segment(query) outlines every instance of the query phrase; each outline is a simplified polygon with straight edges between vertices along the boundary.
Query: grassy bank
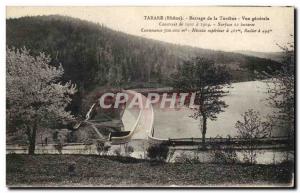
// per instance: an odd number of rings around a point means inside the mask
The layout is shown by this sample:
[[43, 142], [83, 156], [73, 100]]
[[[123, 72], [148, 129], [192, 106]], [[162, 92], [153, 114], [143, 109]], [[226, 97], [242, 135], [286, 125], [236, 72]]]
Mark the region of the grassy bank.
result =
[[[167, 186], [172, 185], [185, 186], [232, 185], [238, 184], [243, 186], [254, 185], [278, 185], [287, 186], [291, 181], [293, 168], [292, 165], [252, 165], [254, 166], [239, 164], [234, 165], [224, 164], [210, 164], [198, 163], [194, 164], [188, 163], [172, 163], [151, 165], [150, 163], [142, 160], [132, 159], [120, 159], [113, 157], [107, 157], [79, 155], [36, 155], [32, 156], [26, 155], [13, 155], [7, 155], [7, 185], [10, 186], [106, 186], [157, 186]], [[69, 166], [75, 164], [75, 173], [70, 172]]]

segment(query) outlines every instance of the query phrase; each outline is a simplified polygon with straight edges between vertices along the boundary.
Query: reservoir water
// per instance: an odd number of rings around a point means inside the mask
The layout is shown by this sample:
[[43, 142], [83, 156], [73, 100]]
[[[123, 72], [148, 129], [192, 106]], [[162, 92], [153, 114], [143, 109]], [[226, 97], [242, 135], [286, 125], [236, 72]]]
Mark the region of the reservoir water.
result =
[[[235, 127], [235, 123], [242, 118], [241, 115], [249, 109], [253, 109], [259, 112], [263, 120], [269, 114], [273, 114], [273, 109], [267, 100], [268, 95], [267, 90], [267, 84], [261, 81], [248, 81], [250, 82], [233, 83], [232, 88], [228, 88], [229, 94], [223, 98], [228, 106], [224, 111], [217, 115], [217, 120], [214, 121], [208, 120], [207, 127], [208, 127], [206, 137], [227, 137], [229, 134], [232, 138], [237, 135], [237, 130]], [[196, 138], [201, 137], [200, 120], [189, 117], [195, 112], [187, 107], [179, 110], [173, 109], [161, 109], [157, 107], [154, 107], [154, 136], [160, 138]], [[285, 136], [284, 131], [273, 130], [272, 136]]]

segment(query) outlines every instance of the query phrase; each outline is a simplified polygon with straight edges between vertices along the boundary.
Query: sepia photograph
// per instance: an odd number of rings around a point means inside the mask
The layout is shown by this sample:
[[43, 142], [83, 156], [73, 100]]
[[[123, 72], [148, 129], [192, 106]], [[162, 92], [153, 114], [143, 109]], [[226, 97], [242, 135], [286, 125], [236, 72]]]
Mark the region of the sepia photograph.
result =
[[6, 69], [6, 187], [12, 188], [220, 188], [295, 188], [296, 169], [296, 120], [296, 94], [295, 35], [296, 9], [291, 6], [6, 6]]

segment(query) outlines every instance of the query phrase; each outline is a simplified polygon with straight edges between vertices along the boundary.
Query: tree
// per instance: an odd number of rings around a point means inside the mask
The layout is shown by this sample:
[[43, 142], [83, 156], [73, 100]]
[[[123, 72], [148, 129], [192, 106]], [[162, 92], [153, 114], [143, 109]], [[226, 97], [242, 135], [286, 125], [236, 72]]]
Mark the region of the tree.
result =
[[284, 128], [288, 128], [288, 134], [290, 137], [294, 137], [295, 116], [295, 91], [294, 93], [295, 85], [295, 78], [294, 73], [295, 75], [294, 52], [294, 47], [292, 44], [286, 45], [288, 46], [281, 47], [284, 52], [284, 55], [282, 61], [282, 67], [275, 76], [273, 76], [271, 81], [274, 85], [270, 85], [268, 91], [270, 94], [269, 100], [272, 106], [278, 109], [279, 111], [272, 117], [280, 121], [276, 122], [281, 125], [280, 126]]
[[76, 86], [70, 82], [63, 84], [59, 82], [64, 72], [61, 64], [57, 67], [49, 65], [51, 58], [42, 53], [35, 57], [30, 55], [30, 51], [25, 48], [19, 49], [11, 49], [7, 48], [7, 66], [6, 70], [7, 82], [7, 118], [8, 132], [12, 132], [20, 130], [24, 130], [27, 136], [29, 147], [29, 154], [34, 154], [37, 129], [43, 127], [50, 127], [53, 122], [61, 124], [66, 124], [74, 120], [74, 116], [70, 112], [66, 111], [66, 107], [70, 104], [71, 100], [70, 96], [76, 92]]
[[243, 143], [244, 160], [250, 163], [250, 164], [254, 164], [256, 161], [257, 152], [255, 151], [259, 145], [257, 139], [262, 138], [270, 137], [271, 133], [271, 125], [269, 122], [265, 122], [261, 120], [259, 112], [252, 110], [254, 109], [249, 109], [248, 111], [243, 114], [242, 115], [242, 121], [237, 121], [235, 125], [236, 128], [238, 133], [238, 137], [242, 138], [243, 139], [247, 141], [244, 145]]
[[[263, 77], [268, 86], [268, 92], [269, 96], [267, 99], [272, 107], [276, 108], [275, 109], [274, 113], [270, 116], [272, 125], [280, 130], [285, 131], [289, 139], [290, 144], [289, 144], [291, 152], [295, 151], [294, 150], [295, 138], [295, 79], [295, 72], [294, 49], [294, 43], [292, 42], [282, 46], [278, 45], [283, 52], [281, 63], [281, 67], [272, 74], [266, 73], [260, 74], [258, 75]], [[288, 153], [287, 154], [287, 160], [288, 158]], [[291, 35], [292, 39], [294, 37]]]
[[227, 107], [226, 103], [220, 99], [228, 93], [224, 88], [229, 87], [230, 83], [231, 77], [226, 67], [221, 65], [216, 65], [213, 61], [198, 57], [191, 60], [183, 62], [183, 65], [179, 66], [177, 72], [174, 76], [173, 83], [174, 81], [174, 87], [180, 91], [185, 92], [196, 92], [195, 104], [199, 106], [195, 109], [197, 111], [191, 116], [196, 119], [200, 117], [202, 134], [202, 139], [203, 147], [205, 144], [205, 137], [207, 130], [207, 119], [216, 120], [219, 113], [224, 111], [222, 110]]

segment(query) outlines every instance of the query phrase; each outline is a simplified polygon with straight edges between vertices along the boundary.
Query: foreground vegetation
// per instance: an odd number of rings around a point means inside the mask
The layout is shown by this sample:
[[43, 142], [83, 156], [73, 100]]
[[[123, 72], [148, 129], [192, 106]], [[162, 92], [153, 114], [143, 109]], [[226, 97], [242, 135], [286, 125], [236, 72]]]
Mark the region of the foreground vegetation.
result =
[[78, 155], [21, 155], [11, 154], [7, 156], [7, 185], [12, 186], [105, 186], [167, 186], [173, 185], [180, 186], [207, 186], [211, 185], [228, 186], [235, 186], [239, 185], [244, 186], [258, 185], [263, 186], [268, 185], [289, 186], [292, 179], [293, 164], [267, 165], [221, 164], [193, 163], [151, 163], [147, 161], [130, 158], [110, 157]]

